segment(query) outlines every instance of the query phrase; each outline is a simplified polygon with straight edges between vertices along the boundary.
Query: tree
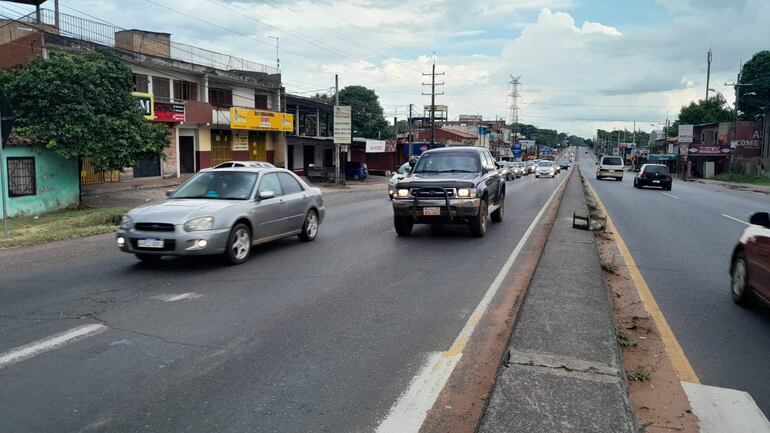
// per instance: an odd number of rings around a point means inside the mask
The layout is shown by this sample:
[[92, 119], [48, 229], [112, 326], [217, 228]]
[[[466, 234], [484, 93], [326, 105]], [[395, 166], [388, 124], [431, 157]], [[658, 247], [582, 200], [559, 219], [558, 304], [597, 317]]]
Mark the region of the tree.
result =
[[94, 51], [82, 53], [51, 52], [48, 58], [35, 60], [28, 67], [4, 74], [0, 80], [0, 90], [4, 91], [17, 116], [14, 129], [15, 133], [47, 144], [47, 147], [67, 159], [88, 159], [96, 170], [116, 170], [135, 165], [139, 157], [145, 154], [159, 154], [169, 143], [169, 131], [167, 126], [146, 121], [136, 99], [132, 94], [132, 77], [130, 69], [123, 64], [116, 54], [106, 51]]
[[706, 100], [701, 100], [697, 102], [692, 102], [688, 105], [681, 108], [678, 118], [671, 126], [668, 131], [668, 136], [678, 136], [678, 127], [681, 123], [686, 125], [690, 124], [694, 125], [718, 122], [727, 122], [733, 120], [735, 114], [728, 108], [726, 100], [718, 93], [717, 95]]
[[354, 85], [346, 87], [339, 92], [339, 97], [340, 105], [348, 105], [352, 107], [352, 127], [355, 132], [353, 135], [368, 138], [376, 138], [381, 134], [386, 134], [388, 125], [383, 115], [383, 110], [379, 102], [378, 97], [374, 91], [363, 86]]
[[394, 125], [388, 124], [386, 132], [383, 132], [382, 137], [383, 139], [387, 139], [396, 138], [396, 133], [402, 134], [407, 132], [408, 128], [408, 120], [398, 120], [395, 129]]
[[764, 110], [770, 107], [770, 51], [766, 50], [757, 53], [747, 62], [743, 66], [741, 72], [741, 83], [752, 84], [748, 86], [739, 87], [740, 96], [738, 100], [740, 117], [745, 120], [760, 120]]

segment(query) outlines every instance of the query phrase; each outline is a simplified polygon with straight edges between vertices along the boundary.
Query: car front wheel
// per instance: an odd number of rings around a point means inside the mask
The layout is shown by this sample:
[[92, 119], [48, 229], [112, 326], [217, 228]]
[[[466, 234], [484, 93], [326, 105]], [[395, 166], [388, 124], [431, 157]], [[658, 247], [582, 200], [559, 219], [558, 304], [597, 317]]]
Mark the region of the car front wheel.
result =
[[412, 231], [414, 223], [410, 217], [402, 217], [394, 216], [394, 225], [396, 232], [399, 236], [409, 236]]
[[303, 224], [301, 233], [299, 235], [299, 239], [304, 242], [308, 242], [313, 241], [316, 237], [318, 233], [319, 223], [318, 215], [315, 210], [310, 209], [307, 214]]
[[744, 306], [748, 306], [751, 298], [751, 289], [748, 284], [748, 272], [745, 254], [741, 251], [736, 254], [731, 267], [731, 293], [733, 301], [737, 304]]
[[487, 201], [483, 200], [480, 203], [479, 212], [475, 217], [471, 218], [470, 225], [470, 229], [473, 236], [478, 237], [484, 237], [486, 233], [487, 229], [488, 209]]
[[237, 265], [246, 261], [250, 255], [251, 243], [251, 230], [245, 224], [239, 223], [234, 226], [229, 237], [224, 255], [227, 262], [233, 265]]

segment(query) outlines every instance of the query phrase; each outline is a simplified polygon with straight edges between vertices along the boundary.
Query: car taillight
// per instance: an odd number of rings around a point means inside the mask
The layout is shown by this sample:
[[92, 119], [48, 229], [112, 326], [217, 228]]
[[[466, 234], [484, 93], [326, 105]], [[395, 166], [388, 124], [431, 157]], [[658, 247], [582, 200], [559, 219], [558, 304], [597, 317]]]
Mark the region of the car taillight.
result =
[[666, 179], [668, 180], [672, 180], [672, 176], [670, 173], [666, 175]]

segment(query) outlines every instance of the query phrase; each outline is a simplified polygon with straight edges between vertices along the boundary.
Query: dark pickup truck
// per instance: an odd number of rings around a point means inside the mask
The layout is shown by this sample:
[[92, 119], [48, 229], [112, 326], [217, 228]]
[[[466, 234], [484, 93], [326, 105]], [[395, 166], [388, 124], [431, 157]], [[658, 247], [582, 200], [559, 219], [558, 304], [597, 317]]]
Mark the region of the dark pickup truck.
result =
[[393, 203], [395, 229], [399, 236], [410, 236], [414, 224], [468, 224], [474, 236], [483, 237], [487, 230], [487, 221], [490, 216], [493, 222], [501, 222], [504, 214], [505, 183], [498, 172], [495, 160], [486, 148], [474, 147], [449, 147], [425, 151], [416, 162], [410, 174], [396, 184]]

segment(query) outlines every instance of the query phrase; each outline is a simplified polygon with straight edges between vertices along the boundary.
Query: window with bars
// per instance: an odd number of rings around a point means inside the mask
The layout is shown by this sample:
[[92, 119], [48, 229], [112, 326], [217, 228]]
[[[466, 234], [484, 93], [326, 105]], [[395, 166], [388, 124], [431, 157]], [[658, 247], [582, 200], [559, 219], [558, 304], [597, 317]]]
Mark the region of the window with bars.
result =
[[34, 157], [8, 157], [7, 160], [8, 185], [9, 197], [18, 197], [36, 195], [36, 182], [35, 161]]
[[233, 97], [231, 89], [213, 88], [209, 88], [209, 101], [212, 106], [225, 108], [233, 106]]
[[153, 94], [156, 100], [163, 100], [167, 101], [171, 99], [170, 90], [170, 82], [168, 78], [153, 76], [152, 79]]
[[149, 93], [149, 80], [147, 75], [141, 74], [133, 74], [133, 88], [135, 92]]
[[174, 99], [184, 101], [197, 101], [197, 93], [198, 87], [196, 83], [186, 81], [178, 80], [174, 80]]

